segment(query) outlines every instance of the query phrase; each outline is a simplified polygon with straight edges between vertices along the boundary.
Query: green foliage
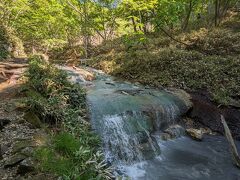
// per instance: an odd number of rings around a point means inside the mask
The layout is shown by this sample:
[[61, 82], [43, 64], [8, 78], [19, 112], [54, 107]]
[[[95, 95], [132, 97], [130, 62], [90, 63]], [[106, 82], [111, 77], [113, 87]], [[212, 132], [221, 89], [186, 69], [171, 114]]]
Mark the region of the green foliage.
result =
[[27, 73], [28, 80], [27, 85], [27, 103], [30, 111], [37, 115], [42, 120], [45, 122], [52, 123], [59, 122], [57, 127], [62, 129], [60, 134], [54, 134], [47, 146], [43, 146], [38, 149], [35, 156], [39, 163], [40, 170], [50, 172], [63, 179], [110, 179], [111, 175], [111, 170], [104, 162], [101, 153], [97, 151], [100, 143], [99, 138], [91, 131], [89, 123], [86, 120], [85, 92], [80, 86], [71, 84], [68, 80], [66, 73], [52, 65], [47, 63], [37, 56], [35, 56], [30, 59], [29, 69]]
[[37, 150], [35, 154], [36, 159], [40, 162], [40, 166], [41, 170], [56, 174], [64, 179], [110, 179], [111, 177], [110, 168], [107, 168], [107, 166], [102, 160], [102, 154], [96, 151], [96, 146], [90, 146], [87, 144], [83, 144], [81, 139], [87, 138], [87, 135], [77, 138], [74, 136], [66, 132], [63, 132], [54, 136], [52, 139], [52, 145], [49, 147], [42, 147]]
[[140, 33], [138, 33], [136, 34], [131, 36], [125, 35], [122, 37], [124, 45], [125, 45], [126, 50], [132, 49], [133, 51], [134, 49], [134, 47], [138, 47], [140, 46], [144, 48], [144, 47], [147, 43], [148, 39], [147, 38], [144, 34]]
[[53, 95], [54, 93], [58, 93], [63, 92], [63, 91], [66, 86], [70, 86], [70, 84], [67, 79], [67, 74], [52, 65], [48, 64], [48, 63], [43, 61], [39, 56], [33, 56], [30, 60], [30, 66], [27, 74], [28, 80], [29, 85], [36, 91], [43, 95], [41, 96], [47, 97]]
[[219, 27], [221, 28], [215, 28], [210, 31], [206, 29], [201, 29], [198, 31], [194, 31], [186, 36], [183, 40], [188, 42], [188, 43], [192, 45], [188, 48], [196, 50], [202, 53], [209, 55], [218, 55], [222, 56], [231, 55], [231, 56], [240, 54], [240, 32], [234, 32], [234, 34], [231, 30], [223, 28]]
[[7, 57], [9, 53], [7, 49], [7, 47], [9, 44], [8, 40], [7, 35], [3, 27], [0, 26], [0, 60], [7, 58]]
[[27, 103], [31, 111], [38, 115], [44, 122], [57, 123], [55, 122], [63, 121], [68, 113], [68, 109], [74, 109], [78, 114], [83, 115], [85, 106], [85, 93], [83, 89], [77, 85], [72, 84], [68, 81], [66, 73], [52, 65], [45, 62], [38, 56], [33, 56], [35, 57], [30, 58], [30, 65], [28, 71], [26, 75], [28, 79], [27, 85], [29, 90], [27, 92], [28, 97]]
[[55, 149], [61, 153], [69, 155], [69, 156], [74, 155], [74, 151], [75, 153], [80, 147], [80, 142], [75, 140], [73, 136], [73, 135], [66, 133], [60, 133], [62, 134], [58, 134], [55, 138]]

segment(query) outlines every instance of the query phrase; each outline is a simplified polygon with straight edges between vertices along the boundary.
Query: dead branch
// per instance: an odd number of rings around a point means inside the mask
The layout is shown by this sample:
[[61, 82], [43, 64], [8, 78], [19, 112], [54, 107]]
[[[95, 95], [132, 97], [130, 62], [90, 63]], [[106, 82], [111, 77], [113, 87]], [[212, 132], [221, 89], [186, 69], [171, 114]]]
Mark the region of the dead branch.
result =
[[236, 165], [236, 166], [240, 168], [240, 158], [235, 144], [231, 133], [229, 128], [225, 120], [224, 116], [221, 115], [221, 120], [224, 127], [225, 133], [225, 135], [230, 145], [230, 147], [232, 155], [234, 162]]
[[28, 64], [17, 64], [13, 63], [15, 64], [9, 63], [0, 63], [0, 68], [11, 69], [23, 68], [28, 67]]

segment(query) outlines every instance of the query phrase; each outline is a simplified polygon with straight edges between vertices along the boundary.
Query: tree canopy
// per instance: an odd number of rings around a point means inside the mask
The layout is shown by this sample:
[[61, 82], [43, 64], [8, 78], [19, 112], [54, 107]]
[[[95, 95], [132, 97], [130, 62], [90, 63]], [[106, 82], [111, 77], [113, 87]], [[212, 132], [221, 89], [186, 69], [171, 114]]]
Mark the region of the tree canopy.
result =
[[[69, 0], [15, 0], [11, 1], [7, 0], [0, 0], [0, 25], [6, 29], [11, 31], [23, 41], [26, 46], [46, 52], [50, 49], [57, 46], [72, 45], [78, 41], [81, 41], [86, 49], [97, 41], [105, 41], [125, 34], [129, 35], [137, 33], [144, 34], [165, 30], [166, 31], [188, 31], [195, 28], [217, 26], [224, 18], [230, 8], [234, 8], [237, 4], [239, 0], [146, 0]], [[97, 40], [92, 37], [99, 37]]]

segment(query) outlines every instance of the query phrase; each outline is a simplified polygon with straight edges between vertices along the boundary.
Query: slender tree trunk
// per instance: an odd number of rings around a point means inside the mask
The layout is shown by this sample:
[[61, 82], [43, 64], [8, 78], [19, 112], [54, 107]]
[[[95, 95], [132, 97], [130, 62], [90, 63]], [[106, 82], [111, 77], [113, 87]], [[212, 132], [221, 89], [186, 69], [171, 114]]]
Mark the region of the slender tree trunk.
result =
[[193, 3], [192, 0], [190, 0], [189, 3], [188, 12], [186, 18], [184, 22], [183, 29], [183, 31], [187, 31], [186, 30], [188, 26], [189, 22], [193, 7]]
[[88, 17], [87, 12], [87, 8], [86, 1], [84, 1], [83, 7], [84, 21], [83, 40], [85, 52], [85, 58], [88, 58], [88, 52], [89, 38], [87, 30], [88, 29], [87, 26], [87, 19]]
[[219, 10], [220, 4], [219, 0], [215, 0], [215, 16], [214, 23], [215, 21], [215, 26], [218, 26], [219, 22]]
[[131, 19], [133, 26], [134, 31], [136, 34], [137, 30], [136, 23], [133, 17], [131, 17]]

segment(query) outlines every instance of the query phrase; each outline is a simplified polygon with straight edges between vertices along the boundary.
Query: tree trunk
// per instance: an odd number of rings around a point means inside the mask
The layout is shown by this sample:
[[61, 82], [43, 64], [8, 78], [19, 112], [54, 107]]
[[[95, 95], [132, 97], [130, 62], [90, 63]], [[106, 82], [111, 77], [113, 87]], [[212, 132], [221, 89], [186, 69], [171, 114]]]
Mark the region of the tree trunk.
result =
[[133, 17], [131, 17], [132, 25], [133, 23], [133, 27], [135, 34], [137, 31], [137, 29], [135, 21]]
[[183, 31], [187, 31], [186, 30], [188, 26], [189, 22], [193, 7], [193, 4], [192, 0], [190, 0], [189, 3], [189, 7], [188, 12], [186, 18], [184, 22], [183, 29], [182, 27]]
[[215, 0], [215, 19], [214, 17], [215, 26], [218, 26], [219, 22], [219, 10], [220, 4], [219, 0]]

